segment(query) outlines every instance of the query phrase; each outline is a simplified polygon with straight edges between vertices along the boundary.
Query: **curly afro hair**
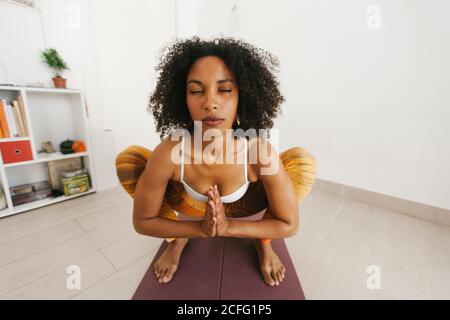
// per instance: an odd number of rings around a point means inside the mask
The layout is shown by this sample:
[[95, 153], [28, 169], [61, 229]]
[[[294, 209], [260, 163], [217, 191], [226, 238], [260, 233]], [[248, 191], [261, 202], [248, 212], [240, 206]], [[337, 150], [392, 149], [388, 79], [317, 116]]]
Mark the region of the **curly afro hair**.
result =
[[273, 121], [281, 111], [280, 105], [285, 101], [278, 88], [279, 84], [274, 74], [278, 72], [279, 64], [278, 59], [270, 53], [254, 46], [242, 40], [231, 38], [217, 38], [211, 41], [204, 41], [197, 37], [191, 39], [183, 40], [177, 40], [161, 50], [160, 63], [155, 67], [155, 71], [159, 72], [155, 89], [149, 100], [148, 111], [152, 113], [155, 121], [156, 129], [162, 140], [179, 128], [186, 129], [193, 133], [194, 124], [188, 109], [186, 99], [186, 80], [192, 64], [198, 59], [205, 56], [216, 56], [221, 58], [236, 78], [238, 90], [238, 113], [240, 124], [234, 123], [233, 129], [255, 129], [258, 135], [260, 129], [269, 129], [273, 127]]

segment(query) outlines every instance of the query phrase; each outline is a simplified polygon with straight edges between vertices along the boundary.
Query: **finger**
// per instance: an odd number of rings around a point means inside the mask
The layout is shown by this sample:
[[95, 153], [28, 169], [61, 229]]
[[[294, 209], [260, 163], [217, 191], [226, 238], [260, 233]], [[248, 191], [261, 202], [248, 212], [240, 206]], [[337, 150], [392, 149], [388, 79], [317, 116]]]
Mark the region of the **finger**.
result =
[[208, 192], [208, 195], [211, 200], [214, 200], [215, 197], [212, 189], [211, 188]]
[[215, 202], [217, 206], [219, 206], [220, 196], [218, 192], [217, 185], [215, 185], [214, 188]]
[[214, 203], [211, 199], [209, 202], [210, 209], [213, 217], [216, 216], [215, 208]]
[[216, 208], [219, 208], [219, 200], [217, 196], [216, 196], [214, 200], [214, 205], [215, 203]]
[[221, 205], [222, 205], [222, 201], [220, 195], [220, 193], [219, 193], [217, 185], [216, 186], [216, 196], [218, 200], [218, 204]]
[[211, 232], [211, 236], [214, 237], [216, 233], [217, 219], [215, 216], [212, 220]]
[[206, 214], [205, 217], [209, 219], [212, 215], [212, 208], [211, 203], [210, 201], [212, 200], [209, 200], [207, 206]]
[[205, 218], [208, 218], [211, 214], [211, 208], [210, 201], [212, 200], [209, 200], [207, 206], [206, 204], [206, 209]]

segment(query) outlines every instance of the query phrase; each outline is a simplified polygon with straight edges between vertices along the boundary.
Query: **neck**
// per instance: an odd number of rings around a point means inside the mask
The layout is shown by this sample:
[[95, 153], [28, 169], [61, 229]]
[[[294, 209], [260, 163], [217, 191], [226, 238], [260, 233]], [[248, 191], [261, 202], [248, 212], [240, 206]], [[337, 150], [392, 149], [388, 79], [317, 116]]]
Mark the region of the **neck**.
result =
[[228, 161], [226, 157], [229, 156], [233, 156], [241, 147], [235, 144], [236, 137], [234, 137], [232, 130], [220, 130], [220, 133], [208, 137], [210, 140], [204, 140], [204, 133], [191, 135], [190, 139], [186, 147], [191, 149], [191, 153], [194, 157], [193, 163], [203, 163], [208, 157], [208, 162], [213, 161], [210, 159], [215, 159], [214, 163], [225, 163]]

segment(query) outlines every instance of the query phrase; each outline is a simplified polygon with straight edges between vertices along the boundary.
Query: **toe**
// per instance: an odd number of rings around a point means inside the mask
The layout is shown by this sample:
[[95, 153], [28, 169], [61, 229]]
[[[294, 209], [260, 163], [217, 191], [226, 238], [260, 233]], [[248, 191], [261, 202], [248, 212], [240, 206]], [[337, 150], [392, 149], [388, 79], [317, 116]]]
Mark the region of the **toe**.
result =
[[278, 287], [279, 283], [275, 270], [272, 270], [271, 275], [272, 278], [275, 284], [276, 287], [277, 285]]
[[282, 273], [280, 269], [277, 273], [277, 278], [280, 284], [281, 284], [281, 283], [283, 280]]
[[177, 266], [172, 266], [168, 268], [167, 271], [163, 277], [163, 282], [165, 283], [169, 282], [172, 278], [177, 269]]
[[274, 286], [275, 283], [274, 282], [272, 278], [270, 273], [270, 269], [266, 268], [263, 268], [262, 271], [263, 277], [265, 282], [270, 286]]
[[167, 283], [169, 280], [170, 282], [170, 280], [172, 276], [169, 272], [166, 272], [162, 278], [161, 277], [161, 282], [163, 283]]
[[285, 271], [286, 271], [284, 266], [282, 266], [281, 273], [283, 280], [285, 277]]
[[164, 270], [160, 273], [158, 277], [160, 279], [158, 279], [160, 283], [163, 282], [163, 279], [167, 272], [167, 268], [166, 270]]
[[168, 270], [162, 278], [162, 282], [165, 283], [169, 282], [172, 278], [173, 277], [173, 273], [172, 273], [169, 271]]

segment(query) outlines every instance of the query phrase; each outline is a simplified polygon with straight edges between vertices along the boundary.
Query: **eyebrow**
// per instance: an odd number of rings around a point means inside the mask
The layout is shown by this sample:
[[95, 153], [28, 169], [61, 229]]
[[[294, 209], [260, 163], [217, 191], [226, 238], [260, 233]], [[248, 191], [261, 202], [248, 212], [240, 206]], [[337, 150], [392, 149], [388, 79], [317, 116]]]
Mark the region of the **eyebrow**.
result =
[[[235, 84], [235, 81], [231, 79], [223, 79], [216, 82], [218, 83], [233, 82], [231, 83]], [[187, 84], [192, 83], [202, 84], [202, 82], [198, 80], [192, 79], [194, 80], [189, 80], [187, 83]]]

